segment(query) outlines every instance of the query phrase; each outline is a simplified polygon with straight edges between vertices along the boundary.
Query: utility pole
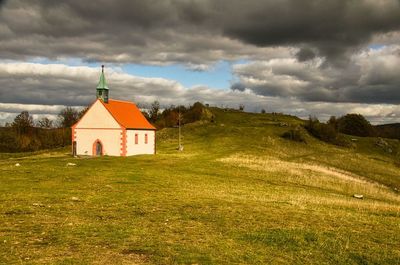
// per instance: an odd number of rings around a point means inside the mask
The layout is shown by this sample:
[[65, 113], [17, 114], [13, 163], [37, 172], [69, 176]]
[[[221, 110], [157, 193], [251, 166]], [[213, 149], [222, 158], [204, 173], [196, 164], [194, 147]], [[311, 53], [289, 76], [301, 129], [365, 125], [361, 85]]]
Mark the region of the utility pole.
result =
[[178, 106], [178, 151], [183, 151], [183, 146], [181, 144], [181, 119], [180, 106]]

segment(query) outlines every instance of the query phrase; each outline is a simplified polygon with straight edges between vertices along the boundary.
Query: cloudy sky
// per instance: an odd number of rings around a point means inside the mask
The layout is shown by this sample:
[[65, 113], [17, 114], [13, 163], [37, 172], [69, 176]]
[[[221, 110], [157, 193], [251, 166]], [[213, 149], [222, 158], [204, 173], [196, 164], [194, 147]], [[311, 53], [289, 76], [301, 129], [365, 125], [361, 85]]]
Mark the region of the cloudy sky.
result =
[[100, 0], [92, 1], [72, 0], [64, 1], [42, 0], [0, 0], [0, 124], [10, 121], [22, 110], [27, 110], [37, 118], [44, 116], [53, 118], [65, 106], [85, 106], [93, 101], [102, 63], [106, 65], [106, 76], [112, 98], [132, 100], [143, 107], [157, 99], [164, 107], [173, 104], [189, 104], [199, 101], [213, 105], [235, 107], [244, 104], [247, 111], [283, 112], [303, 117], [315, 115], [323, 120], [332, 115], [338, 116], [348, 113], [361, 113], [374, 123], [400, 122], [400, 0], [394, 0], [190, 0]]

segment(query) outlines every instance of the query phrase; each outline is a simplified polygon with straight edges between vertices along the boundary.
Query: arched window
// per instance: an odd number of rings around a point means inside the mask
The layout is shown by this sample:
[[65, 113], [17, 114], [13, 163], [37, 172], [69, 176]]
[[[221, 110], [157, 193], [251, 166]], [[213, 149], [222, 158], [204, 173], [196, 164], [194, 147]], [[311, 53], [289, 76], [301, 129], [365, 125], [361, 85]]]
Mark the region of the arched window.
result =
[[148, 144], [148, 134], [146, 132], [145, 137], [145, 144]]
[[138, 134], [136, 132], [135, 137], [135, 144], [138, 144]]

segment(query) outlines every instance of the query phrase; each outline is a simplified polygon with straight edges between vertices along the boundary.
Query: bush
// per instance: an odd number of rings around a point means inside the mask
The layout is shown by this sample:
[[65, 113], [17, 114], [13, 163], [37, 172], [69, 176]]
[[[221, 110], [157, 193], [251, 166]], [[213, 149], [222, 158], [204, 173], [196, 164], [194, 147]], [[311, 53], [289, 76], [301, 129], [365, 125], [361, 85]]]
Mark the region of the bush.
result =
[[374, 129], [372, 125], [361, 115], [359, 114], [347, 114], [337, 120], [337, 124], [339, 132], [350, 135], [359, 136], [361, 137], [374, 136]]
[[398, 167], [400, 168], [400, 145], [398, 146], [397, 147], [397, 152], [395, 153], [394, 160], [394, 164]]
[[324, 141], [329, 142], [333, 141], [337, 136], [337, 132], [334, 127], [328, 124], [320, 123], [318, 119], [314, 117], [310, 117], [308, 121], [305, 126], [305, 127], [310, 134], [319, 139]]
[[338, 132], [335, 127], [331, 122], [325, 123], [320, 123], [318, 119], [314, 117], [310, 117], [305, 126], [305, 128], [310, 134], [319, 139], [325, 142], [333, 144], [340, 146], [351, 146], [351, 144], [348, 140], [338, 133]]
[[62, 147], [71, 144], [71, 128], [46, 129], [31, 127], [29, 134], [21, 134], [14, 128], [0, 127], [0, 152], [19, 152], [34, 151], [53, 148]]
[[305, 143], [306, 141], [304, 136], [303, 133], [300, 128], [296, 127], [295, 129], [292, 129], [283, 133], [282, 137], [286, 139], [299, 142], [303, 142]]
[[207, 108], [200, 102], [197, 102], [188, 108], [184, 106], [176, 106], [172, 105], [168, 108], [164, 109], [162, 113], [157, 116], [157, 120], [154, 122], [155, 126], [159, 129], [166, 127], [173, 127], [178, 126], [179, 120], [181, 125], [191, 123], [202, 120], [205, 121], [209, 121], [214, 122], [214, 117], [211, 111]]

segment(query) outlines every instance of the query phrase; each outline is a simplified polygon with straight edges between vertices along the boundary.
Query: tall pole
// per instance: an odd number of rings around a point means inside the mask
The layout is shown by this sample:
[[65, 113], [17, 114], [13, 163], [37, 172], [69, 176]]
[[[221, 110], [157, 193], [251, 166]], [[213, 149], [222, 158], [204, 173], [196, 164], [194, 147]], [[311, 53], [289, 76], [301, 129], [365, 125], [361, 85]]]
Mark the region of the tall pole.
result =
[[181, 117], [180, 112], [180, 106], [178, 106], [178, 132], [179, 130], [178, 137], [178, 150], [181, 151], [181, 130], [180, 121]]
[[178, 149], [179, 151], [183, 151], [183, 147], [181, 143], [181, 116], [182, 118], [180, 111], [180, 106], [178, 106]]

